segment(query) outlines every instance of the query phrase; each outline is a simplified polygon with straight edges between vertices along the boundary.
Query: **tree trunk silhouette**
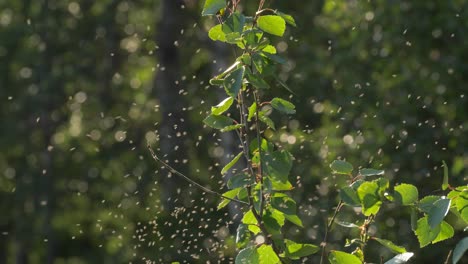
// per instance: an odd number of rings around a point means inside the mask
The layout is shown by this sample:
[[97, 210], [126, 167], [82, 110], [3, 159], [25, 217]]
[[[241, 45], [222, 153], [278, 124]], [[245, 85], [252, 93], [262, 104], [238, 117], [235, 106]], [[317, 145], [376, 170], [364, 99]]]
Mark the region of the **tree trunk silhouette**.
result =
[[[161, 121], [158, 128], [160, 137], [159, 146], [159, 153], [162, 157], [166, 161], [179, 171], [186, 173], [188, 167], [181, 162], [187, 154], [183, 134], [186, 130], [186, 124], [180, 120], [185, 120], [185, 115], [182, 110], [184, 106], [179, 90], [183, 88], [177, 81], [180, 74], [180, 55], [177, 47], [175, 44], [180, 34], [180, 30], [184, 28], [187, 20], [184, 15], [181, 7], [183, 4], [183, 0], [163, 0], [161, 10], [161, 18], [157, 28], [158, 33], [156, 42], [159, 47], [157, 54], [157, 59], [159, 64], [159, 68], [156, 74], [153, 91], [160, 102]], [[168, 177], [168, 171], [162, 169], [160, 172], [161, 178], [160, 182], [162, 187], [161, 189], [163, 202], [168, 208], [172, 208], [174, 197], [172, 197], [176, 192], [175, 176]]]

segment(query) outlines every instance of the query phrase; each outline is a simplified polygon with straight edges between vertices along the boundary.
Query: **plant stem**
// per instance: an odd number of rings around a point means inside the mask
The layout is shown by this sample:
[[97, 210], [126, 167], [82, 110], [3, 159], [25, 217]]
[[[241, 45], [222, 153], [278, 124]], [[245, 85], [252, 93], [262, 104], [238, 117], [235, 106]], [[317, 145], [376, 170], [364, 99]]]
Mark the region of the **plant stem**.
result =
[[325, 256], [325, 250], [327, 243], [328, 239], [328, 235], [329, 231], [331, 228], [343, 204], [342, 200], [340, 200], [340, 201], [336, 207], [332, 217], [330, 221], [328, 222], [326, 227], [325, 232], [324, 238], [321, 244], [322, 244], [322, 252], [320, 262], [320, 264], [322, 264]]
[[184, 174], [178, 171], [162, 160], [156, 155], [154, 151], [149, 144], [147, 146], [150, 152], [152, 157], [155, 161], [160, 163], [164, 166], [168, 168], [171, 172], [184, 179], [195, 186], [208, 193], [213, 194], [228, 200], [239, 203], [239, 204], [250, 205], [249, 203], [240, 200], [227, 197], [222, 194], [215, 191], [209, 189], [194, 181]]
[[257, 141], [259, 153], [259, 157], [258, 174], [260, 174], [261, 189], [260, 202], [260, 215], [263, 215], [264, 205], [265, 207], [264, 186], [264, 178], [262, 164], [263, 164], [262, 159], [262, 152], [261, 143], [260, 130], [259, 125], [260, 127], [259, 116], [259, 111], [258, 109], [260, 105], [259, 104], [259, 100], [258, 95], [256, 91], [253, 91], [254, 98], [256, 106], [256, 122], [255, 127], [256, 125], [256, 131]]

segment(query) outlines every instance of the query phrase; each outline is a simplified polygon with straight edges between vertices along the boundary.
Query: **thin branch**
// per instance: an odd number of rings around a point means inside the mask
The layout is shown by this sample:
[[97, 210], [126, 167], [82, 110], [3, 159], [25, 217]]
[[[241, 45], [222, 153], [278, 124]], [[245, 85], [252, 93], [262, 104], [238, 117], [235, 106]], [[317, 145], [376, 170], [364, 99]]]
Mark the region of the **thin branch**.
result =
[[206, 192], [212, 194], [216, 195], [225, 199], [235, 202], [246, 205], [249, 205], [249, 203], [240, 200], [227, 197], [222, 194], [215, 191], [209, 189], [205, 187], [191, 179], [189, 177], [178, 171], [162, 160], [157, 156], [149, 144], [147, 146], [150, 152], [152, 157], [155, 161], [160, 163], [170, 170], [173, 173]]
[[328, 240], [328, 235], [329, 231], [331, 228], [343, 204], [344, 203], [340, 200], [339, 204], [337, 206], [331, 219], [327, 224], [327, 226], [325, 230], [325, 235], [323, 240], [321, 244], [322, 244], [322, 252], [320, 262], [320, 264], [322, 264], [325, 256], [325, 250]]
[[452, 254], [453, 250], [450, 250], [448, 254], [445, 262], [443, 263], [445, 264], [449, 264], [449, 261]]
[[261, 140], [260, 134], [259, 109], [258, 111], [259, 105], [259, 99], [256, 91], [254, 89], [253, 93], [256, 106], [256, 125], [255, 123], [256, 129], [256, 134], [259, 153], [259, 164], [258, 168], [260, 176], [261, 187], [260, 208], [260, 215], [263, 215], [264, 205], [265, 207], [264, 188], [264, 184], [263, 186], [264, 180], [264, 175], [262, 167], [263, 163], [262, 159]]

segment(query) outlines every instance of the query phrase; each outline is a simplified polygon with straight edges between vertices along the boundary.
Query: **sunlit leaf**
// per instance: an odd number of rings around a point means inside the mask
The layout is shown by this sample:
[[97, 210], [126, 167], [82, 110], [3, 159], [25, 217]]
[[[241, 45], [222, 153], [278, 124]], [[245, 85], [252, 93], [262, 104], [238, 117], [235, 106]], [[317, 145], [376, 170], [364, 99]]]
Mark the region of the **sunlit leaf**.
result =
[[389, 249], [395, 253], [404, 253], [408, 251], [403, 247], [397, 245], [392, 242], [392, 241], [375, 237], [372, 238], [372, 239], [377, 241], [378, 242], [382, 245]]
[[362, 262], [358, 257], [348, 253], [340, 251], [336, 251], [332, 250], [329, 255], [328, 258], [330, 262], [330, 264], [362, 264]]
[[230, 108], [234, 101], [235, 100], [231, 97], [228, 97], [222, 101], [217, 105], [212, 107], [211, 110], [212, 114], [215, 115], [220, 115], [226, 111]]
[[271, 245], [262, 244], [257, 250], [259, 257], [259, 263], [262, 264], [275, 264], [280, 263], [280, 260], [276, 253], [274, 251]]
[[221, 174], [225, 174], [229, 169], [237, 163], [242, 156], [243, 154], [243, 152], [241, 152], [235, 156], [229, 163], [225, 165], [221, 171]]
[[226, 42], [226, 34], [223, 32], [221, 23], [220, 24], [214, 26], [209, 30], [208, 35], [211, 40], [216, 41]]
[[438, 235], [432, 242], [432, 244], [448, 239], [454, 236], [454, 230], [452, 226], [446, 222], [445, 221], [441, 221], [443, 222], [440, 225], [440, 231]]
[[418, 190], [414, 185], [408, 184], [401, 184], [397, 186], [396, 185], [394, 195], [395, 201], [403, 205], [409, 205], [414, 203], [418, 201]]
[[417, 229], [414, 231], [418, 239], [419, 243], [421, 247], [424, 247], [430, 244], [437, 237], [439, 233], [441, 228], [438, 224], [435, 228], [431, 228], [429, 225], [427, 216], [424, 217], [418, 220], [417, 225]]
[[404, 253], [397, 255], [388, 261], [383, 264], [403, 264], [407, 262], [408, 262], [409, 259], [414, 256], [414, 253], [410, 252], [405, 252], [407, 253]]
[[267, 45], [266, 47], [262, 49], [262, 51], [268, 53], [272, 54], [276, 54], [277, 52], [276, 48], [275, 47], [271, 45]]
[[[240, 188], [235, 188], [237, 189], [230, 190], [224, 193], [223, 192], [223, 196], [227, 197], [232, 199], [236, 197], [240, 190]], [[218, 206], [217, 205], [217, 210], [219, 210], [223, 208], [231, 202], [231, 200], [223, 198], [222, 199]]]
[[[257, 106], [256, 102], [253, 102], [251, 106], [249, 107], [248, 112], [248, 121], [250, 122], [255, 115], [256, 114]], [[256, 142], [255, 140], [254, 142]]]
[[457, 209], [460, 213], [461, 216], [464, 221], [468, 223], [468, 191], [464, 190], [465, 191], [460, 192], [460, 194], [456, 200], [456, 205]]
[[359, 199], [360, 199], [362, 208], [363, 209], [363, 213], [365, 216], [376, 215], [379, 210], [382, 203], [379, 196], [379, 185], [374, 181], [370, 182], [365, 182], [360, 185], [357, 191]]
[[267, 15], [263, 16], [260, 16], [257, 20], [257, 26], [262, 30], [270, 34], [278, 36], [283, 36], [284, 33], [286, 28], [286, 24], [284, 19], [280, 16], [274, 15]]
[[286, 239], [285, 238], [286, 249], [285, 253], [286, 257], [290, 258], [291, 259], [298, 259], [315, 253], [319, 251], [320, 247], [317, 246], [312, 244], [302, 244]]

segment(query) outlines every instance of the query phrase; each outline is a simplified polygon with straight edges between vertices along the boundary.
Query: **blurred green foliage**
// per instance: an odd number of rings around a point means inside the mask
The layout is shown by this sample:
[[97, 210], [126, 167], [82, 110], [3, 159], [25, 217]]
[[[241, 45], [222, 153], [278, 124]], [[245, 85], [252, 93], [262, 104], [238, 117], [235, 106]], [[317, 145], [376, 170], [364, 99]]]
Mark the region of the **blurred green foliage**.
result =
[[[216, 88], [209, 87], [208, 80], [223, 68], [221, 53], [236, 57], [233, 51], [220, 51], [207, 40], [206, 32], [216, 21], [198, 17], [203, 1], [148, 0], [126, 1], [9, 0], [0, 2], [0, 223], [0, 263], [120, 263], [152, 261], [156, 263], [185, 262], [189, 263], [226, 262], [235, 256], [235, 210], [216, 211], [217, 198], [206, 195], [180, 181], [152, 161], [146, 147], [147, 142], [161, 147], [174, 167], [188, 166], [191, 177], [214, 189], [224, 189], [220, 159], [228, 155], [222, 145], [227, 139], [202, 128], [202, 119], [218, 101]], [[273, 96], [288, 97], [297, 106], [294, 118], [274, 116], [289, 125], [267, 133], [296, 156], [292, 173], [296, 188], [295, 197], [305, 229], [288, 226], [287, 234], [296, 240], [318, 244], [322, 239], [327, 216], [338, 201], [335, 184], [345, 180], [332, 176], [328, 164], [337, 158], [345, 158], [353, 164], [385, 170], [393, 184], [407, 182], [418, 186], [420, 198], [439, 190], [443, 175], [442, 160], [448, 163], [451, 185], [466, 185], [468, 158], [467, 46], [468, 8], [467, 1], [273, 1], [272, 6], [294, 16], [299, 27], [286, 32], [290, 38], [277, 44], [276, 49], [289, 59], [278, 76], [293, 90], [294, 95], [279, 86], [272, 88]], [[455, 227], [455, 238], [419, 250], [408, 219], [411, 211], [394, 210], [382, 207], [379, 222], [370, 228], [415, 253], [412, 263], [442, 262], [462, 237], [462, 225], [449, 216], [446, 220]], [[169, 56], [179, 63], [171, 68], [172, 81], [162, 88], [156, 80], [167, 72], [161, 56]], [[343, 229], [328, 239], [338, 250], [348, 236], [349, 229]], [[376, 244], [365, 252], [375, 259], [392, 253]], [[170, 40], [177, 54], [160, 53], [162, 39]], [[167, 26], [160, 22], [164, 14], [183, 18]], [[241, 8], [254, 12], [257, 2], [241, 1]], [[168, 14], [164, 6], [171, 2], [179, 3], [173, 14]], [[353, 218], [354, 211], [348, 210], [339, 220], [346, 221]], [[178, 116], [166, 131], [161, 128], [174, 115]], [[171, 154], [159, 145], [169, 141]], [[175, 29], [167, 38], [164, 26]], [[178, 106], [167, 112], [163, 107]], [[220, 69], [211, 66], [214, 59]]]

